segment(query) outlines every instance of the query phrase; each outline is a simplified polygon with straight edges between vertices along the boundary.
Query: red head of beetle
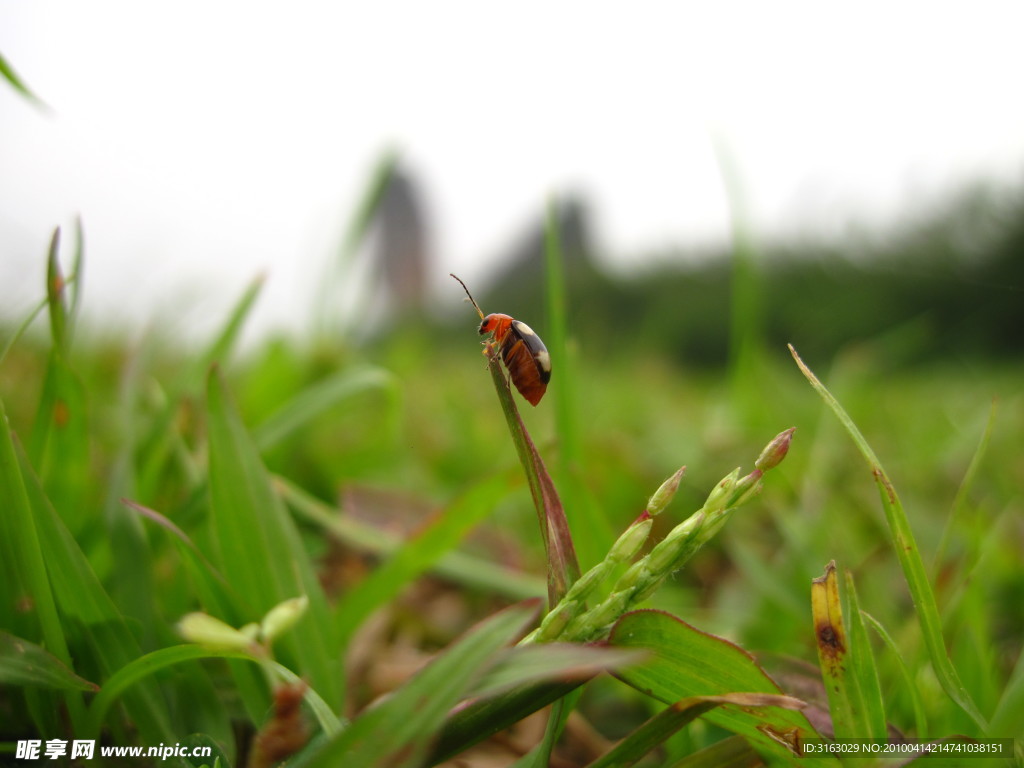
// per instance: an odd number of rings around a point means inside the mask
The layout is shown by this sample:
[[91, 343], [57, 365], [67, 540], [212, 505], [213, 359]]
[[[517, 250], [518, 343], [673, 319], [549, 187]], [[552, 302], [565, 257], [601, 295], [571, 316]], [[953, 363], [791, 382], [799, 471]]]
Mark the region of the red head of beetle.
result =
[[480, 335], [491, 333], [512, 382], [523, 397], [535, 407], [543, 396], [551, 376], [551, 363], [549, 353], [541, 339], [528, 325], [505, 314], [491, 314], [484, 316], [463, 282], [454, 275], [450, 275], [462, 285], [482, 320], [479, 330]]

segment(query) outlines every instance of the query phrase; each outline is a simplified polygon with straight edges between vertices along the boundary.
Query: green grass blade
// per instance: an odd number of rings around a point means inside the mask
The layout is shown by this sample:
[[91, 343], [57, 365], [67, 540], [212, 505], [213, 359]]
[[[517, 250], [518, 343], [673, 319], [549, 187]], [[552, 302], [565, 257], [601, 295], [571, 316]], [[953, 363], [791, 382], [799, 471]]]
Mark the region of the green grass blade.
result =
[[207, 392], [209, 455], [210, 531], [216, 546], [219, 568], [243, 602], [238, 623], [257, 621], [271, 608], [284, 600], [302, 595], [309, 596], [309, 609], [297, 628], [281, 639], [280, 646], [332, 706], [340, 707], [338, 648], [326, 600], [293, 522], [274, 492], [255, 445], [241, 421], [218, 371], [215, 367], [209, 377]]
[[48, 361], [40, 399], [28, 445], [30, 460], [43, 483], [48, 497], [73, 532], [78, 533], [88, 522], [93, 492], [88, 424], [87, 397], [84, 385], [63, 354], [53, 347]]
[[581, 694], [581, 689], [576, 689], [565, 696], [556, 701], [552, 706], [545, 728], [545, 733], [540, 743], [530, 752], [514, 764], [511, 768], [549, 768], [555, 748], [564, 731], [569, 716], [577, 705]]
[[[997, 705], [991, 721], [991, 733], [999, 735], [1019, 733], [1019, 724], [1024, 722], [1024, 652], [1018, 654], [1017, 659], [1006, 686]], [[1018, 759], [1024, 765], [1024, 740], [1016, 738], [1016, 752]]]
[[[40, 541], [46, 542], [47, 552], [45, 566], [62, 626], [72, 642], [83, 644], [88, 650], [88, 664], [102, 673], [95, 679], [100, 680], [141, 655], [141, 649], [129, 625], [104, 589], [92, 567], [63, 521], [53, 508], [22, 454], [22, 472], [27, 481], [25, 487]], [[148, 741], [170, 741], [175, 735], [168, 716], [169, 709], [157, 686], [140, 686], [130, 698], [130, 711], [134, 726]], [[74, 724], [84, 726], [84, 711], [79, 700], [69, 703]], [[47, 640], [47, 649], [53, 649]]]
[[[862, 611], [863, 618], [869, 623], [882, 639], [896, 660], [899, 668], [904, 690], [911, 699], [914, 715], [916, 736], [923, 738], [928, 732], [926, 715], [919, 691], [896, 643], [880, 622], [868, 613]], [[1004, 732], [997, 729], [993, 732]]]
[[[827, 694], [834, 731], [836, 738], [863, 738], [886, 739], [887, 733], [884, 710], [873, 658], [859, 614], [855, 594], [851, 587], [853, 579], [848, 579], [847, 594], [848, 608], [844, 610], [839, 591], [835, 563], [830, 561], [823, 576], [813, 580], [811, 591], [812, 615], [822, 677]], [[847, 616], [851, 617], [847, 628]]]
[[68, 315], [65, 293], [66, 285], [59, 261], [60, 228], [56, 228], [53, 233], [48, 253], [47, 268], [47, 281], [46, 285], [52, 338], [54, 348], [63, 354], [66, 347]]
[[[640, 610], [625, 615], [616, 623], [609, 640], [611, 646], [648, 651], [647, 659], [615, 674], [623, 681], [649, 696], [669, 704], [694, 696], [712, 696], [739, 693], [759, 693], [779, 695], [783, 692], [748, 653], [728, 641], [701, 631], [666, 613], [650, 610]], [[753, 709], [745, 707], [723, 706], [704, 714], [706, 720], [744, 737], [762, 753], [797, 766], [834, 765], [819, 758], [802, 758], [795, 755], [793, 745], [808, 738], [819, 738], [818, 734], [801, 713], [774, 707]]]
[[[357, 253], [365, 240], [388, 185], [393, 177], [398, 157], [394, 151], [387, 151], [382, 154], [375, 165], [363, 190], [359, 203], [347, 225], [338, 254], [321, 283], [320, 295], [315, 305], [313, 324], [316, 335], [334, 339], [337, 332], [335, 325], [339, 319], [338, 298], [342, 288], [349, 280]], [[354, 318], [360, 316], [359, 307], [354, 307], [346, 315]]]
[[353, 721], [350, 727], [324, 747], [308, 764], [308, 768], [346, 765], [371, 767], [376, 765], [401, 766], [421, 765], [429, 745], [451, 709], [466, 695], [475, 680], [479, 680], [501, 650], [512, 643], [535, 613], [536, 605], [515, 607], [501, 612], [479, 625], [453, 644], [427, 667], [380, 704]]
[[720, 138], [715, 141], [716, 156], [731, 214], [733, 240], [730, 309], [729, 359], [732, 388], [739, 403], [752, 415], [760, 411], [762, 394], [758, 388], [759, 377], [756, 368], [759, 353], [762, 347], [757, 256], [753, 240], [751, 223], [735, 158], [726, 142]]
[[393, 391], [396, 385], [394, 377], [385, 370], [373, 367], [361, 367], [341, 370], [301, 392], [269, 416], [254, 432], [253, 436], [261, 450], [269, 449], [328, 409], [342, 402], [365, 392], [377, 390]]
[[[88, 736], [92, 737], [99, 733], [100, 727], [114, 703], [122, 697], [126, 691], [155, 676], [157, 672], [186, 662], [208, 659], [231, 659], [249, 662], [265, 667], [270, 673], [289, 683], [297, 682], [300, 678], [283, 666], [271, 660], [256, 658], [242, 651], [206, 648], [200, 645], [179, 645], [163, 648], [139, 657], [115, 672], [104, 684], [100, 692], [90, 704]], [[341, 732], [342, 724], [323, 700], [312, 688], [307, 688], [305, 698], [325, 733], [332, 735]]]
[[497, 696], [476, 699], [449, 715], [432, 750], [428, 764], [433, 765], [444, 761], [530, 715], [570, 694], [584, 683], [585, 679], [571, 679], [566, 681], [524, 685]]
[[567, 295], [565, 281], [564, 256], [559, 234], [559, 218], [556, 204], [553, 200], [547, 207], [545, 234], [545, 262], [548, 327], [546, 333], [553, 364], [557, 369], [552, 387], [554, 412], [558, 442], [561, 488], [565, 499], [565, 512], [569, 526], [574, 533], [574, 544], [585, 567], [600, 562], [616, 537], [604, 509], [595, 503], [583, 478], [583, 442], [579, 406], [578, 380], [575, 355], [571, 353], [568, 340]]
[[729, 704], [738, 707], [760, 707], [773, 706], [794, 709], [806, 706], [804, 702], [790, 697], [767, 694], [754, 694], [739, 693], [717, 696], [697, 696], [684, 699], [663, 710], [632, 732], [607, 753], [589, 764], [587, 768], [613, 768], [632, 765], [664, 742], [670, 737], [697, 718], [716, 707]]
[[0, 77], [7, 81], [10, 86], [32, 104], [46, 112], [50, 112], [50, 107], [35, 94], [18, 74], [2, 54], [0, 54]]
[[66, 286], [59, 262], [60, 228], [54, 231], [49, 250], [47, 274], [47, 303], [50, 318], [51, 348], [35, 420], [28, 441], [29, 459], [42, 481], [50, 500], [74, 532], [80, 531], [86, 521], [90, 504], [91, 471], [85, 388], [68, 363], [70, 324], [66, 302]]
[[[124, 500], [125, 505], [159, 526], [170, 534], [183, 565], [191, 589], [189, 595], [194, 594], [199, 603], [209, 615], [230, 615], [237, 599], [228, 582], [187, 534], [162, 514], [130, 500]], [[253, 722], [259, 722], [271, 704], [264, 677], [252, 665], [230, 660], [228, 662], [243, 706]]]
[[989, 410], [989, 414], [985, 429], [962, 480], [955, 497], [933, 560], [932, 572], [933, 577], [937, 577], [944, 563], [949, 543], [967, 507], [967, 499], [987, 452], [996, 420], [998, 409], [998, 401], [993, 399]]
[[850, 642], [852, 657], [852, 672], [856, 681], [860, 705], [863, 711], [862, 719], [864, 728], [860, 733], [882, 741], [888, 737], [888, 730], [885, 711], [875, 658], [864, 623], [852, 574], [847, 570], [845, 592]]
[[[38, 639], [62, 663], [72, 669], [72, 659], [47, 566], [47, 556], [54, 556], [29, 493], [30, 488], [21, 466], [23, 457], [19, 455], [2, 400], [0, 400], [0, 524], [0, 572], [3, 576], [0, 592], [3, 602], [2, 609], [3, 626], [26, 638]], [[80, 724], [83, 711], [81, 698], [76, 692], [68, 692], [64, 697], [73, 724]], [[52, 713], [44, 711], [40, 704], [31, 708], [33, 719], [41, 732], [44, 727], [52, 727]], [[44, 556], [44, 542], [48, 552]]]
[[99, 690], [99, 686], [77, 675], [64, 663], [40, 646], [4, 631], [0, 631], [0, 684], [7, 685], [40, 687], [58, 690], [73, 690], [94, 692]]
[[25, 317], [8, 338], [0, 352], [0, 364], [4, 361], [11, 349], [24, 334], [38, 316], [48, 305], [48, 300], [44, 297], [36, 305]]
[[790, 352], [803, 374], [840, 421], [864, 458], [878, 487], [883, 508], [892, 539], [893, 547], [903, 572], [913, 601], [925, 644], [937, 677], [944, 691], [978, 726], [982, 733], [988, 732], [988, 724], [962, 682], [946, 651], [939, 612], [923, 561], [907, 517], [894, 487], [878, 459], [864, 437], [844, 409], [802, 360], [791, 345]]
[[562, 504], [553, 482], [523, 422], [496, 354], [491, 353], [488, 357], [488, 366], [514, 445], [527, 478], [541, 530], [547, 558], [547, 568], [549, 605], [555, 606], [571, 585], [581, 575], [571, 534]]
[[173, 473], [167, 468], [173, 459], [188, 455], [182, 448], [184, 441], [178, 430], [177, 422], [183, 402], [199, 398], [212, 364], [224, 362], [237, 343], [246, 319], [254, 306], [263, 285], [263, 277], [259, 276], [248, 285], [228, 314], [220, 331], [202, 352], [182, 367], [170, 384], [159, 394], [162, 405], [159, 415], [154, 418], [141, 443], [148, 446], [136, 483], [137, 493], [144, 498], [154, 495], [164, 475]]
[[71, 289], [68, 310], [68, 315], [73, 324], [77, 320], [84, 289], [84, 268], [85, 242], [84, 229], [81, 217], [77, 216], [75, 220], [75, 248], [72, 263], [71, 277], [68, 281]]
[[753, 768], [760, 766], [763, 762], [760, 756], [741, 736], [731, 736], [673, 763], [669, 768]]
[[576, 679], [587, 680], [602, 672], [618, 669], [642, 660], [644, 654], [626, 650], [594, 645], [582, 645], [556, 642], [539, 645], [520, 645], [508, 650], [473, 690], [473, 695], [484, 697], [495, 696], [526, 685], [535, 685], [555, 679], [562, 680]]
[[[328, 532], [343, 543], [373, 555], [387, 557], [398, 551], [405, 542], [391, 531], [359, 520], [316, 498], [284, 478], [275, 475], [274, 481], [279, 493], [296, 515]], [[440, 559], [431, 566], [431, 571], [454, 582], [507, 597], [513, 600], [521, 600], [541, 596], [545, 590], [544, 581], [534, 576], [457, 550], [452, 550], [444, 553]]]
[[361, 624], [375, 609], [394, 598], [408, 583], [431, 568], [443, 555], [456, 546], [475, 526], [492, 512], [494, 502], [508, 486], [504, 477], [495, 476], [477, 485], [423, 527], [415, 537], [408, 541], [356, 588], [350, 591], [340, 600], [335, 612], [336, 630], [344, 645]]
[[211, 365], [224, 362], [237, 342], [245, 323], [261, 292], [265, 279], [264, 275], [258, 275], [248, 285], [228, 315], [220, 332], [197, 359], [191, 370], [187, 371], [188, 379], [185, 387], [186, 391], [194, 388], [194, 384], [206, 373]]

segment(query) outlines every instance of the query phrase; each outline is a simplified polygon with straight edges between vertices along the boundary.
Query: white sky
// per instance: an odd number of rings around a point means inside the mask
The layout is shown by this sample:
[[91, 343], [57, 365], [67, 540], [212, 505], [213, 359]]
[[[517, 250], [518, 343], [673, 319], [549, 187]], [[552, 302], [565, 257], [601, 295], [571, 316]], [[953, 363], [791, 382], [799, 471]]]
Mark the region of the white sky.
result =
[[729, 211], [716, 161], [713, 137], [725, 139], [741, 171], [748, 208], [761, 236], [804, 230], [839, 231], [848, 220], [890, 222], [909, 205], [938, 198], [964, 180], [1020, 180], [1024, 165], [1022, 2], [685, 3], [520, 2], [500, 5], [476, 2], [65, 2], [0, 0], [0, 51], [54, 112], [43, 115], [0, 83], [0, 317], [18, 318], [42, 292], [45, 248], [52, 228], [82, 214], [87, 234], [86, 310], [108, 322], [134, 322], [173, 312], [212, 323], [255, 274], [269, 273], [258, 322], [296, 328], [308, 319], [307, 305], [371, 167], [383, 149], [396, 147], [428, 198], [440, 287], [452, 270], [475, 280], [538, 213], [550, 193], [581, 192], [591, 204], [601, 248], [622, 268], [640, 251], [728, 238]]

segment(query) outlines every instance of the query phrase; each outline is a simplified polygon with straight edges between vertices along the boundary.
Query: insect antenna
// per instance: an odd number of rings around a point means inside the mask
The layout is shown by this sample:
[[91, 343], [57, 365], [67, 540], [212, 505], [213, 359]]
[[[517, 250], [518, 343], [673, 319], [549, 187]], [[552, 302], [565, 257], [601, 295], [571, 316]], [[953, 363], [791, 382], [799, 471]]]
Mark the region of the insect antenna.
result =
[[469, 300], [472, 304], [482, 321], [484, 318], [484, 314], [470, 293], [464, 282], [451, 272], [450, 276], [456, 280], [463, 288]]

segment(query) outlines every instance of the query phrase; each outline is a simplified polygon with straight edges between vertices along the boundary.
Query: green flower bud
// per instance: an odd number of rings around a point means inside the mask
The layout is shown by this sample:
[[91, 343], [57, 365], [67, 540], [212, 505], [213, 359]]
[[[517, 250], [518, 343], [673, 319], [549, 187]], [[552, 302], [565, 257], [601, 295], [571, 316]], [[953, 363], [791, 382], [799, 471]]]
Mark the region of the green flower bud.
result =
[[650, 498], [647, 507], [647, 511], [651, 516], [655, 516], [665, 509], [672, 500], [679, 486], [682, 477], [686, 470], [686, 466], [683, 466], [664, 482]]
[[625, 531], [613, 545], [608, 554], [607, 559], [616, 562], [623, 562], [633, 558], [646, 541], [653, 525], [653, 518], [648, 516], [635, 522]]
[[253, 638], [217, 618], [201, 612], [194, 612], [186, 615], [179, 620], [177, 627], [179, 634], [188, 642], [219, 648], [235, 650], [252, 650], [253, 644]]
[[265, 616], [261, 625], [261, 635], [265, 642], [270, 643], [297, 623], [308, 609], [308, 596], [302, 596], [286, 600], [273, 607]]
[[758, 458], [755, 462], [755, 467], [762, 471], [767, 471], [777, 466], [784, 459], [788, 452], [791, 441], [796, 428], [794, 427], [779, 433], [764, 449]]
[[732, 496], [735, 485], [739, 476], [740, 468], [738, 467], [721, 480], [710, 493], [705, 502], [703, 509], [711, 511], [725, 507]]

